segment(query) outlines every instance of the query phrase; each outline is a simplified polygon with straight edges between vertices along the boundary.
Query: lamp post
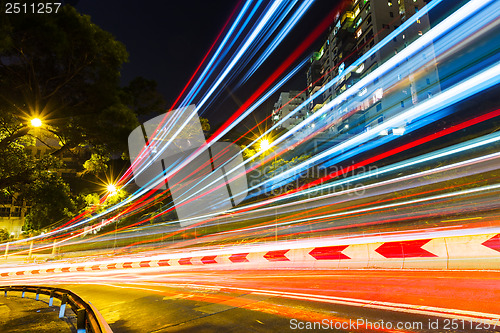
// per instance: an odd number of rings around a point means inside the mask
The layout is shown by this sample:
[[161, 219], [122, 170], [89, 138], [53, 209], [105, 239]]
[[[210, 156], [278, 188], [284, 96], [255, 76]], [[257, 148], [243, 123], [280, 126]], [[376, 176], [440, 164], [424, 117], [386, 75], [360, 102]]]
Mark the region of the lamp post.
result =
[[32, 127], [36, 128], [41, 127], [43, 123], [42, 124], [42, 120], [39, 118], [32, 118], [30, 121]]
[[263, 152], [267, 151], [270, 147], [270, 143], [268, 139], [262, 139], [260, 142], [260, 151]]
[[[260, 158], [263, 162], [263, 157], [265, 156], [265, 152], [271, 148], [271, 146], [270, 141], [266, 138], [264, 138], [260, 140], [259, 145], [259, 150], [262, 154]], [[261, 169], [262, 176], [265, 176], [263, 175], [264, 173], [263, 166], [262, 164]]]
[[[271, 143], [267, 138], [263, 138], [260, 142], [260, 151], [264, 153], [271, 148]], [[277, 207], [275, 207], [275, 240], [277, 243]], [[274, 152], [274, 167], [276, 167], [276, 152]]]
[[108, 184], [106, 187], [107, 191], [109, 195], [113, 195], [117, 193], [118, 190], [115, 184]]

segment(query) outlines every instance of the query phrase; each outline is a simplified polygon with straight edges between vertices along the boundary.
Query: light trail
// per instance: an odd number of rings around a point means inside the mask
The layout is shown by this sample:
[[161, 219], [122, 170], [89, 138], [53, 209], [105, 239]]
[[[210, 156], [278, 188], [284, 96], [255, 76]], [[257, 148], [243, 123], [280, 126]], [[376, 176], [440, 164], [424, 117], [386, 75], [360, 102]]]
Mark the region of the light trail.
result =
[[245, 75], [236, 85], [236, 89], [245, 83], [259, 68], [278, 46], [294, 27], [302, 17], [307, 11], [314, 1], [315, 0], [305, 0], [300, 6], [293, 14], [287, 23], [280, 31], [274, 39], [267, 48], [263, 51], [259, 57]]
[[[163, 289], [165, 285], [176, 286], [194, 300], [236, 305], [242, 302], [216, 293], [221, 291], [345, 306], [463, 320], [479, 323], [497, 323], [499, 286], [495, 263], [498, 259], [500, 171], [500, 133], [498, 129], [500, 110], [497, 101], [481, 104], [483, 97], [494, 95], [500, 82], [500, 63], [493, 44], [498, 36], [500, 1], [472, 0], [354, 84], [298, 125], [272, 141], [273, 156], [260, 152], [244, 162], [248, 168], [245, 173], [227, 172], [232, 180], [270, 164], [276, 156], [287, 158], [309, 152], [311, 141], [329, 128], [365, 111], [359, 105], [371, 99], [378, 89], [383, 89], [384, 108], [379, 111], [386, 120], [361, 133], [354, 132], [332, 146], [327, 145], [309, 158], [250, 186], [250, 191], [261, 190], [242, 204], [229, 210], [178, 221], [155, 222], [176, 209], [174, 205], [162, 204], [161, 208], [152, 208], [155, 202], [169, 197], [168, 191], [140, 189], [124, 201], [88, 218], [83, 213], [45, 235], [9, 243], [11, 253], [3, 243], [6, 264], [0, 267], [0, 279], [5, 285], [46, 283], [105, 284], [111, 288], [124, 288], [167, 295], [176, 295]], [[242, 10], [233, 13], [174, 104], [183, 107], [200, 97], [202, 102], [195, 111], [203, 110], [216, 101], [221, 87], [238, 78], [241, 85], [257, 71], [311, 6], [312, 1], [267, 4], [249, 1], [236, 6]], [[329, 25], [327, 17], [208, 140], [206, 144], [164, 175], [158, 175], [150, 184], [157, 185], [178, 171], [236, 126], [283, 87], [305, 65], [304, 52]], [[398, 108], [397, 94], [409, 87], [406, 81], [409, 72], [418, 80], [424, 80], [425, 67], [434, 66], [445, 74], [438, 77], [442, 91], [403, 109]], [[442, 2], [432, 1], [384, 40], [313, 94], [302, 107], [338, 83], [341, 79]], [[171, 134], [176, 138], [193, 113], [162, 123], [136, 163], [145, 168], [156, 161], [143, 158], [154, 148], [165, 149], [158, 141]], [[312, 166], [325, 168], [325, 174], [284, 187]], [[210, 184], [175, 205], [191, 203], [215, 189]], [[257, 302], [258, 306], [248, 305], [249, 309], [271, 313], [284, 308]], [[21, 262], [27, 253], [37, 253], [38, 259], [61, 259], [37, 264]], [[306, 320], [315, 312], [285, 310], [283, 315]], [[405, 125], [404, 135], [380, 137], [380, 132]], [[403, 254], [384, 253], [382, 245], [400, 247]], [[134, 181], [130, 169], [119, 179], [123, 185]], [[276, 123], [250, 144], [249, 149], [276, 128]], [[434, 59], [420, 59], [431, 44]], [[471, 269], [478, 262], [486, 264], [488, 272]], [[281, 124], [299, 111], [299, 107], [277, 123]], [[315, 256], [316, 250], [326, 251], [327, 259]], [[187, 227], [179, 227], [178, 222], [197, 222]], [[225, 157], [223, 151], [206, 163]], [[331, 318], [342, 322], [342, 315], [333, 314]], [[183, 183], [169, 187], [172, 194]], [[107, 229], [96, 235], [91, 234], [107, 225]], [[253, 64], [248, 60], [262, 51]], [[474, 53], [469, 57], [460, 57], [463, 52]], [[330, 140], [340, 139], [340, 135], [332, 134]], [[37, 241], [28, 251], [28, 241]], [[91, 225], [101, 217], [107, 221]], [[352, 163], [336, 168], [352, 158]], [[118, 220], [131, 217], [121, 225]], [[268, 192], [285, 189], [279, 194]]]
[[[299, 128], [301, 128], [319, 117], [333, 105], [340, 103], [336, 100], [345, 100], [359, 91], [361, 87], [366, 86], [367, 82], [371, 82], [376, 78], [382, 76], [399, 63], [411, 55], [416, 53], [423, 47], [434, 40], [438, 36], [444, 34], [466, 17], [472, 16], [475, 10], [482, 9], [486, 2], [477, 4], [477, 2], [459, 10], [451, 17], [434, 28], [387, 62], [336, 99], [327, 105], [290, 131], [272, 143], [272, 147], [277, 145], [286, 137], [292, 134]], [[309, 159], [304, 163], [286, 171], [285, 173], [280, 175], [281, 178], [286, 177], [286, 174], [297, 175], [312, 164], [324, 157], [330, 155], [335, 150], [341, 151], [343, 146], [333, 148], [319, 156]], [[397, 127], [399, 121], [404, 120], [405, 123], [412, 120], [411, 112], [409, 112], [399, 116], [398, 120], [390, 122], [385, 122], [370, 132], [372, 138], [382, 131], [392, 127]], [[457, 36], [464, 38], [478, 30], [483, 26], [475, 24], [473, 30], [469, 24], [462, 27], [446, 38], [456, 41]], [[441, 108], [444, 106], [437, 103], [441, 101], [436, 100], [430, 104], [420, 105], [420, 109], [425, 113], [425, 109], [433, 104]], [[314, 96], [312, 96], [287, 116], [290, 117], [312, 100]], [[255, 186], [249, 189], [251, 190], [259, 188], [267, 183], [276, 182], [276, 177], [275, 177]], [[366, 137], [355, 142], [351, 141], [344, 142], [344, 147], [348, 145], [356, 145], [362, 140], [366, 141], [370, 139]], [[285, 117], [270, 129], [261, 135], [260, 138], [265, 137], [270, 131], [288, 118]], [[482, 20], [482, 24], [487, 25], [492, 19], [492, 14], [488, 13], [489, 17]], [[220, 180], [220, 178], [203, 187], [200, 192]], [[250, 159], [255, 159], [263, 153], [259, 152]], [[238, 178], [245, 175], [238, 174], [232, 179]], [[248, 147], [258, 142], [258, 139], [252, 142]], [[334, 78], [328, 85], [336, 83]], [[422, 114], [416, 114], [413, 118], [422, 116]], [[232, 170], [236, 170], [243, 165], [239, 165]], [[448, 104], [454, 103], [458, 100], [452, 100]], [[391, 40], [388, 35], [386, 43]], [[358, 66], [352, 65], [352, 69]], [[462, 99], [469, 97], [464, 95]], [[468, 88], [466, 83], [463, 87]], [[231, 170], [227, 173], [231, 174]], [[479, 89], [476, 92], [483, 90]], [[454, 90], [451, 94], [455, 93]]]
[[[454, 88], [450, 88], [446, 91], [414, 107], [410, 110], [395, 116], [371, 130], [341, 144], [310, 159], [304, 163], [288, 170], [285, 174], [297, 174], [307, 166], [335, 152], [378, 136], [381, 131], [400, 126], [427, 113], [425, 107], [432, 109], [435, 107], [440, 109], [457, 102], [498, 83], [494, 78], [494, 73], [499, 70], [498, 65], [490, 67], [489, 73], [484, 72], [484, 80], [493, 80], [484, 87], [474, 90], [477, 79], [482, 79], [478, 76], [469, 79]], [[471, 16], [486, 3], [468, 2], [469, 7], [465, 6], [434, 28], [429, 31], [395, 56], [383, 64], [376, 70], [357, 83], [348, 90], [281, 137], [274, 141], [270, 146], [275, 147], [287, 137], [292, 135], [299, 129], [309, 124], [321, 116], [328, 110], [350, 96], [357, 94], [362, 88], [395, 67], [405, 59], [417, 53], [424, 46], [448, 31], [466, 17]], [[460, 34], [461, 38], [465, 38], [468, 34], [480, 29], [483, 25], [478, 25], [475, 20], [472, 24], [465, 25], [453, 32], [453, 36]], [[497, 16], [487, 9], [484, 10], [486, 16], [482, 22], [486, 25], [495, 20]], [[358, 66], [359, 59], [352, 66], [352, 70]], [[306, 105], [305, 102], [295, 110], [297, 110]], [[463, 96], [453, 95], [463, 93]], [[274, 181], [270, 179], [266, 182]], [[500, 6], [497, 2], [496, 6]]]
[[[385, 173], [402, 170], [411, 166], [474, 149], [500, 141], [500, 134], [493, 134], [464, 143], [416, 158], [409, 161], [400, 162], [395, 165], [385, 167], [373, 172], [368, 172], [361, 175], [338, 181], [308, 190], [307, 187], [299, 191], [281, 196], [272, 198], [261, 203], [252, 204], [231, 210], [230, 213], [240, 213], [276, 202], [308, 194], [314, 191], [323, 191], [346, 183], [379, 176]], [[402, 147], [396, 148], [383, 154], [361, 162], [357, 165], [366, 165], [372, 162], [386, 157], [399, 152], [416, 146], [473, 125], [493, 118], [499, 116], [500, 109], [483, 116], [475, 118], [458, 126], [444, 130], [408, 144]], [[342, 170], [329, 176], [332, 178], [356, 168], [353, 166], [347, 170]], [[216, 216], [217, 214], [205, 215], [204, 217]], [[275, 208], [268, 208], [269, 211]]]
[[[249, 220], [250, 218], [263, 217], [264, 211], [270, 211], [272, 214], [275, 209], [298, 206], [299, 211], [305, 207], [304, 204], [308, 203], [336, 197], [345, 197], [352, 193], [359, 191], [364, 192], [369, 189], [373, 189], [393, 184], [400, 184], [396, 187], [399, 191], [410, 188], [422, 186], [434, 182], [430, 181], [423, 181], [424, 177], [435, 174], [440, 174], [444, 175], [451, 170], [464, 170], [463, 168], [467, 166], [475, 166], [475, 173], [481, 173], [491, 169], [495, 170], [495, 165], [497, 165], [500, 157], [500, 153], [496, 153], [470, 160], [425, 171], [372, 184], [354, 188], [350, 190], [346, 190], [303, 200], [299, 202], [286, 204], [279, 207], [272, 207], [264, 208], [251, 212], [254, 217], [249, 217], [248, 212], [241, 215], [240, 219]], [[320, 220], [332, 217], [323, 212], [314, 218], [312, 213], [308, 210], [306, 219], [293, 219], [289, 222], [285, 223], [280, 223], [280, 227], [291, 223], [294, 224], [305, 222], [310, 222], [316, 219]], [[247, 232], [253, 230], [264, 230], [268, 225], [264, 225], [218, 233], [214, 236], [221, 236], [233, 233]], [[453, 176], [438, 177], [436, 181], [441, 181], [459, 178], [465, 176], [462, 174], [457, 174]], [[391, 193], [394, 189], [388, 188], [384, 190], [369, 194], [371, 196], [378, 196], [384, 193]], [[364, 211], [356, 211], [352, 213], [343, 208], [342, 212], [334, 216], [340, 216], [354, 214]], [[418, 183], [408, 186], [403, 184], [412, 179], [422, 179]], [[490, 162], [490, 166], [479, 167], [481, 163]], [[373, 178], [386, 170], [382, 170], [374, 175], [369, 175]], [[420, 201], [433, 200], [436, 198], [425, 198]], [[388, 207], [375, 207], [369, 209], [384, 209]], [[330, 202], [327, 206], [322, 203], [323, 207], [328, 207], [334, 204]], [[462, 194], [455, 191], [452, 195], [457, 196]], [[278, 220], [272, 220], [268, 223], [278, 223]], [[397, 205], [404, 205], [404, 203], [397, 203]], [[373, 202], [369, 204], [374, 204], [377, 202]], [[432, 154], [435, 156], [440, 154]], [[391, 169], [390, 165], [387, 169]], [[367, 197], [367, 194], [362, 197]]]
[[[118, 209], [142, 196], [148, 192], [148, 190], [139, 190], [126, 200], [110, 208], [106, 211], [96, 215], [89, 219], [87, 219], [61, 229], [58, 231], [66, 231], [84, 224], [102, 217], [110, 212]], [[234, 65], [236, 61], [243, 53], [244, 48], [249, 46], [249, 40], [255, 39], [256, 36], [259, 30], [255, 30], [247, 41], [244, 46], [233, 59], [233, 60], [230, 64]], [[324, 30], [327, 26], [325, 21], [321, 27], [321, 29], [316, 29], [313, 34], [314, 37], [309, 39], [307, 43], [303, 44], [301, 51], [308, 45], [319, 35], [320, 31]], [[266, 22], [269, 21], [272, 12], [268, 12], [258, 25], [258, 29], [262, 29]], [[56, 232], [51, 232], [44, 235], [32, 237], [28, 240], [34, 240], [48, 237], [54, 234]], [[296, 59], [300, 52], [296, 52], [289, 58], [288, 63], [289, 63]], [[153, 181], [157, 182], [162, 181], [164, 177], [160, 175]], [[184, 127], [185, 122], [174, 135], [174, 137], [178, 135], [179, 131]], [[283, 84], [291, 76], [290, 74], [279, 84]], [[278, 4], [274, 3], [271, 10], [276, 10]], [[286, 66], [282, 66], [279, 70], [280, 73], [286, 69]], [[186, 122], [194, 115], [194, 113], [187, 117], [188, 119]], [[294, 70], [297, 71], [300, 65]], [[275, 87], [274, 90], [278, 89], [280, 87]], [[228, 74], [228, 69], [224, 73]], [[179, 166], [177, 170], [181, 168], [183, 166]], [[198, 108], [202, 107], [199, 103]], [[261, 103], [265, 100], [261, 99]], [[166, 149], [165, 145], [162, 149]], [[268, 80], [269, 84], [272, 81]], [[176, 171], [174, 170], [170, 175]], [[305, 59], [302, 63], [305, 63]], [[220, 80], [216, 81], [220, 83]]]
[[[405, 169], [413, 165], [416, 165], [453, 155], [455, 155], [500, 141], [500, 133], [493, 133], [493, 134], [475, 139], [469, 142], [463, 143], [418, 157], [411, 160], [402, 162], [359, 175], [336, 181], [330, 184], [326, 184], [320, 187], [293, 193], [288, 196], [284, 196], [270, 199], [267, 203], [261, 203], [240, 207], [231, 213], [239, 213], [242, 219], [248, 219], [248, 213], [262, 217], [266, 211], [272, 214], [276, 207], [263, 207], [257, 210], [254, 209], [269, 203], [292, 198], [298, 196], [304, 196], [314, 191], [327, 192], [334, 192], [329, 194], [301, 200], [300, 202], [295, 202], [281, 205], [280, 208], [299, 206], [309, 202], [313, 202], [335, 197], [345, 196], [360, 191], [365, 191], [369, 189], [380, 187], [391, 184], [402, 183], [411, 179], [416, 179], [433, 174], [444, 173], [451, 170], [456, 170], [468, 166], [486, 162], [486, 161], [495, 160], [500, 156], [496, 153], [457, 163], [392, 179], [343, 191], [338, 192], [330, 190], [345, 184], [359, 181], [364, 179], [375, 178], [387, 173]], [[500, 110], [496, 110], [485, 115], [467, 121], [457, 126], [452, 127], [406, 145], [385, 153], [377, 157], [381, 158], [437, 138], [490, 119], [499, 115]], [[221, 233], [223, 234], [254, 230], [254, 229], [235, 230]], [[57, 243], [59, 245], [76, 237], [74, 236]], [[45, 246], [35, 250], [41, 250], [52, 247], [53, 244]], [[477, 168], [476, 173], [485, 171], [485, 168]], [[95, 225], [91, 230], [101, 227], [100, 225]], [[445, 179], [454, 179], [449, 177], [447, 178], [439, 178], [441, 181]], [[262, 229], [267, 226], [261, 226], [257, 229]], [[304, 222], [302, 221], [294, 221], [290, 223]], [[399, 189], [409, 188], [401, 186]], [[203, 218], [210, 218], [209, 214]], [[380, 192], [375, 195], [379, 195], [384, 192]], [[27, 250], [19, 253], [26, 253]], [[366, 161], [360, 163], [367, 164]], [[119, 215], [113, 218], [119, 218]], [[138, 223], [144, 223], [143, 220]], [[421, 186], [421, 184], [413, 186]]]
[[[446, 135], [498, 116], [494, 111], [464, 123], [459, 126], [444, 130], [423, 139], [418, 139], [408, 144], [390, 150], [379, 155], [370, 157], [348, 169], [328, 175], [288, 193], [261, 202], [248, 204], [229, 211], [225, 214], [212, 214], [201, 217], [204, 221], [193, 226], [205, 225], [224, 224], [219, 221], [232, 214], [238, 214], [239, 217], [232, 220], [241, 221], [244, 216], [249, 216], [252, 209], [252, 219], [270, 218], [261, 225], [254, 226], [257, 229], [243, 229], [225, 230], [219, 233], [214, 233], [215, 237], [233, 233], [242, 233], [269, 228], [278, 218], [272, 219], [272, 210], [281, 209], [294, 209], [300, 205], [310, 205], [314, 202], [319, 202], [337, 196], [345, 195], [353, 192], [353, 190], [337, 193], [327, 196], [319, 196], [315, 198], [302, 199], [306, 196], [311, 195], [314, 191], [329, 190], [339, 185], [364, 179], [377, 175], [382, 175], [399, 170], [403, 170], [408, 167], [429, 162], [436, 159], [472, 150], [497, 141], [493, 134], [481, 143], [477, 140], [467, 148], [463, 146], [447, 153], [443, 151], [435, 156], [430, 154], [426, 157], [391, 165], [380, 173], [369, 173], [364, 175], [342, 179], [325, 184], [325, 182], [363, 165], [366, 165], [393, 155]], [[495, 18], [495, 9], [499, 6], [496, 2], [495, 6], [485, 7], [492, 2], [484, 1], [472, 1], [415, 41], [402, 51], [382, 65], [375, 71], [368, 75], [354, 86], [350, 88], [336, 100], [329, 104], [302, 123], [272, 143], [273, 147], [279, 148], [278, 154], [292, 146], [298, 147], [298, 143], [294, 142], [290, 145], [286, 140], [297, 133], [297, 128], [303, 128], [313, 121], [317, 121], [322, 114], [329, 113], [328, 109], [341, 102], [347, 105], [354, 105], [355, 101], [349, 100], [350, 96], [356, 96], [360, 88], [369, 84], [377, 78], [381, 78], [379, 83], [384, 85], [387, 94], [393, 89], [399, 89], [392, 80], [385, 82], [382, 78], [385, 72], [393, 68], [401, 62], [403, 58], [415, 54], [432, 40], [436, 48], [437, 60], [441, 57], [451, 57], [463, 47], [467, 45], [464, 41], [482, 37], [479, 34], [495, 27], [489, 23]], [[498, 81], [494, 73], [500, 70], [499, 64], [495, 63], [487, 69], [458, 83], [430, 99], [420, 103], [403, 113], [388, 120], [371, 131], [369, 135], [365, 133], [346, 141], [338, 146], [314, 156], [304, 163], [297, 165], [278, 176], [267, 180], [251, 188], [256, 189], [267, 184], [276, 183], [280, 180], [295, 176], [304, 170], [304, 167], [315, 163], [334, 162], [334, 152], [338, 149], [351, 149], [349, 153], [338, 158], [344, 158], [365, 152], [363, 149], [354, 149], [356, 145], [362, 144], [371, 140], [370, 135], [375, 134], [382, 128], [388, 128], [396, 126], [400, 120], [417, 119], [450, 105], [498, 84]], [[19, 243], [46, 238], [58, 234], [66, 239], [59, 240], [54, 244], [59, 247], [65, 244], [70, 245], [92, 241], [92, 239], [83, 239], [75, 242], [76, 238], [102, 227], [104, 224], [97, 224], [86, 229], [71, 235], [61, 235], [60, 232], [68, 232], [75, 228], [109, 215], [113, 211], [121, 210], [105, 223], [113, 223], [117, 219], [129, 214], [137, 214], [148, 207], [159, 195], [149, 191], [139, 190], [125, 201], [87, 219], [80, 220], [82, 214], [51, 233], [18, 242]], [[268, 89], [274, 81], [270, 79], [277, 79], [284, 71], [288, 71], [286, 64], [291, 65], [301, 53], [297, 51], [287, 59], [283, 63], [258, 90], [232, 117], [235, 121], [228, 126], [223, 126], [216, 132], [202, 149], [207, 149], [214, 141], [219, 139], [232, 128], [265, 101], [291, 77], [300, 69], [304, 62], [297, 66], [272, 87]], [[263, 16], [267, 21], [259, 20], [255, 27], [261, 27], [263, 32], [269, 27], [266, 22], [278, 22], [286, 16], [291, 7], [280, 7], [274, 2], [269, 8], [274, 9], [276, 13], [281, 12], [277, 16], [267, 11], [268, 16]], [[257, 44], [259, 48], [265, 44], [259, 43], [247, 42], [253, 38], [254, 41], [261, 38], [251, 34], [240, 47], [248, 46], [245, 52], [241, 47], [218, 78], [225, 76], [229, 77], [233, 74], [226, 71], [231, 65], [238, 56], [246, 57], [247, 52], [254, 52]], [[423, 175], [434, 174], [448, 170], [455, 170], [460, 166], [472, 161], [471, 163], [482, 163], [487, 160], [471, 159], [436, 169], [435, 173], [417, 173], [407, 176], [394, 178], [394, 184]], [[282, 229], [288, 224], [316, 223], [315, 221], [326, 221], [336, 216], [325, 215], [320, 214], [308, 222], [308, 218], [296, 219], [292, 216], [285, 216], [279, 219], [279, 225]], [[239, 33], [243, 33], [244, 24], [243, 22], [246, 11], [256, 12], [258, 4], [252, 8], [249, 3], [245, 3], [244, 9], [238, 15], [239, 23], [233, 22], [233, 33], [239, 28]], [[193, 87], [201, 87], [205, 79], [209, 77], [217, 65], [209, 62]], [[148, 218], [120, 228], [122, 230], [144, 223], [171, 211], [175, 208], [171, 207], [157, 214], [149, 216]], [[399, 34], [440, 2], [436, 1], [424, 11], [419, 11], [418, 16], [413, 17], [405, 22], [406, 27], [399, 31]], [[303, 50], [313, 41], [315, 36], [321, 31], [327, 20], [325, 20], [297, 50]], [[232, 42], [227, 34], [215, 54], [228, 51], [222, 46]], [[376, 51], [372, 51], [352, 64], [343, 74], [356, 67], [360, 63]], [[389, 181], [366, 185], [365, 189], [373, 189], [391, 184]], [[482, 18], [480, 25], [476, 23], [472, 26], [465, 24], [459, 20], [471, 19]], [[221, 34], [219, 35], [190, 81], [194, 78], [216, 43]], [[298, 21], [302, 14], [294, 13], [287, 24]], [[415, 121], [414, 131], [427, 124], [424, 122]], [[453, 192], [452, 197], [471, 194], [476, 192]], [[55, 246], [51, 244], [32, 249], [34, 252]], [[169, 124], [164, 124], [164, 128], [174, 129], [175, 119]], [[340, 75], [327, 84], [329, 88], [340, 79]], [[413, 63], [403, 66], [422, 66], [427, 63], [421, 61], [420, 63]], [[285, 201], [300, 198], [300, 202], [295, 205]], [[184, 203], [193, 201], [198, 197], [194, 196], [185, 199]], [[181, 233], [191, 228], [185, 228], [172, 233], [173, 235]], [[153, 182], [161, 182], [164, 175], [159, 175]], [[280, 31], [291, 30], [293, 25], [287, 25]], [[251, 167], [254, 169], [264, 164], [266, 160]], [[199, 191], [198, 195], [206, 195], [211, 191]], [[275, 45], [271, 43], [266, 50], [272, 51]], [[270, 133], [271, 128], [260, 136], [261, 138]], [[281, 34], [274, 38], [274, 42], [279, 41]], [[482, 8], [481, 14], [476, 14], [475, 10]], [[423, 202], [434, 197], [418, 199]], [[246, 18], [246, 22], [250, 24], [250, 14]], [[209, 103], [207, 93], [203, 98]], [[479, 16], [484, 12], [488, 12], [486, 16]], [[285, 202], [278, 207], [269, 205], [274, 205]], [[307, 10], [305, 3], [300, 7]], [[79, 221], [74, 225], [68, 225], [75, 221]], [[377, 46], [381, 48], [386, 41]], [[182, 123], [176, 134], [182, 129]], [[260, 156], [258, 152], [253, 160]], [[189, 163], [189, 157], [183, 163]], [[368, 211], [361, 211], [353, 214], [363, 213]], [[461, 95], [454, 99], [454, 94]], [[310, 211], [303, 214], [310, 216]], [[443, 42], [435, 42], [438, 38]], [[318, 91], [314, 96], [320, 96]], [[130, 177], [128, 183], [134, 180]], [[118, 231], [110, 231], [109, 234], [114, 233]], [[390, 42], [391, 34], [387, 38]], [[17, 242], [10, 242], [11, 246]], [[191, 89], [190, 94], [196, 91]], [[183, 168], [181, 164], [177, 169]], [[486, 158], [492, 158], [491, 154]], [[387, 208], [383, 205], [378, 207]], [[175, 173], [176, 169], [170, 172]], [[152, 233], [159, 233], [159, 230]], [[460, 24], [460, 29], [456, 28]], [[411, 203], [421, 203], [409, 201]], [[447, 179], [456, 179], [452, 177]], [[129, 176], [121, 178], [125, 179]], [[196, 152], [190, 157], [194, 156]]]
[[[101, 215], [96, 217], [89, 220], [83, 221], [74, 225], [75, 226], [76, 226], [87, 223], [90, 221], [100, 217], [104, 215], [110, 211], [115, 210], [122, 207], [124, 205], [117, 205], [119, 206], [112, 207], [105, 212]], [[137, 195], [133, 195], [128, 199], [128, 203], [143, 195], [147, 191], [141, 191], [137, 193], [135, 194]], [[276, 89], [278, 89], [280, 85], [287, 81], [289, 77], [290, 77], [294, 74], [289, 74], [277, 85], [279, 86], [274, 87], [273, 93]], [[182, 125], [176, 133], [174, 133], [174, 137], [178, 135], [179, 132], [187, 122], [195, 114], [193, 113], [192, 115], [188, 116], [188, 118], [184, 124]], [[264, 24], [261, 22], [265, 22], [265, 20], [269, 20], [269, 14], [270, 16], [269, 12], [266, 16], [264, 21], [261, 21], [258, 26], [260, 30], [262, 28]], [[158, 175], [158, 177], [154, 180], [152, 180], [152, 182], [156, 182], [161, 181], [164, 177], [160, 175]], [[259, 30], [256, 30], [252, 35], [254, 39], [255, 38], [256, 32]], [[293, 71], [296, 72], [301, 65], [300, 65]], [[248, 46], [248, 39], [247, 41], [244, 45]], [[181, 168], [183, 166], [178, 166], [177, 170]], [[240, 49], [239, 55], [241, 56], [242, 53]], [[270, 96], [271, 92], [266, 95], [266, 96]], [[166, 149], [167, 145], [161, 148]], [[304, 61], [300, 64], [305, 64], [305, 59]], [[261, 103], [266, 99], [261, 99]], [[252, 110], [256, 108], [256, 104]], [[276, 6], [271, 7], [275, 9]], [[234, 58], [232, 63], [233, 65], [234, 63]], [[200, 105], [197, 107], [199, 108], [202, 106]], [[143, 167], [146, 169], [147, 165]], [[227, 70], [224, 72], [227, 73]], [[316, 32], [317, 36], [318, 32]], [[174, 170], [171, 174], [173, 174]], [[131, 181], [133, 180], [129, 180], [129, 182]], [[235, 58], [238, 58], [238, 54], [237, 57]]]
[[[82, 222], [84, 223], [88, 222], [86, 221], [87, 222]], [[422, 14], [423, 16], [423, 13]]]
[[[450, 88], [431, 99], [429, 99], [402, 113], [393, 117], [382, 124], [366, 132], [361, 134], [317, 155], [298, 165], [291, 168], [277, 176], [269, 179], [248, 189], [250, 191], [260, 188], [263, 185], [275, 181], [278, 177], [283, 178], [290, 174], [298, 174], [315, 162], [327, 157], [331, 158], [332, 154], [343, 152], [350, 147], [356, 146], [365, 141], [370, 140], [378, 136], [381, 130], [392, 127], [397, 127], [402, 122], [407, 122], [432, 113], [452, 104], [465, 99], [492, 86], [496, 85], [500, 82], [500, 78], [497, 74], [500, 70], [500, 63], [498, 63], [467, 80]], [[337, 176], [337, 173], [317, 180], [313, 183], [317, 184]], [[178, 203], [178, 205], [185, 203], [188, 199], [192, 200], [197, 199], [192, 197]], [[205, 186], [202, 190], [213, 184], [213, 182]]]

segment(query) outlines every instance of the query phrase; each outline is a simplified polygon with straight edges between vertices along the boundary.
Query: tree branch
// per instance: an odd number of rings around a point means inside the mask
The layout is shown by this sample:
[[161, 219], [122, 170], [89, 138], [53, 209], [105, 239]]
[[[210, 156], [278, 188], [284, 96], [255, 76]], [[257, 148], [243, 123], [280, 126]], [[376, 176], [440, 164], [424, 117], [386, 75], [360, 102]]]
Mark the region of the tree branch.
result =
[[30, 128], [26, 126], [23, 126], [16, 132], [7, 137], [0, 141], [0, 150], [6, 149], [7, 147], [8, 146], [17, 139], [21, 137], [26, 135], [29, 132]]

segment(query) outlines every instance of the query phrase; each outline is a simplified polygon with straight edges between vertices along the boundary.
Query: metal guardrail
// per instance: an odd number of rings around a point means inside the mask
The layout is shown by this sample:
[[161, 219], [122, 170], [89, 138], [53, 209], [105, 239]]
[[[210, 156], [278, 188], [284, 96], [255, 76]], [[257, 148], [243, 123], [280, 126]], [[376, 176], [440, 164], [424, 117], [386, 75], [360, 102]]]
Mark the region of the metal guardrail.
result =
[[36, 286], [0, 286], [0, 292], [3, 291], [5, 297], [9, 291], [18, 291], [22, 292], [22, 298], [24, 298], [26, 292], [35, 293], [36, 295], [35, 299], [39, 301], [39, 295], [41, 294], [49, 296], [49, 306], [53, 306], [53, 299], [56, 298], [61, 300], [61, 304], [59, 314], [59, 318], [63, 318], [65, 314], [66, 306], [68, 304], [76, 315], [77, 321], [77, 333], [112, 333], [111, 329], [97, 309], [90, 303], [85, 301], [80, 297], [74, 293], [68, 290], [60, 288]]

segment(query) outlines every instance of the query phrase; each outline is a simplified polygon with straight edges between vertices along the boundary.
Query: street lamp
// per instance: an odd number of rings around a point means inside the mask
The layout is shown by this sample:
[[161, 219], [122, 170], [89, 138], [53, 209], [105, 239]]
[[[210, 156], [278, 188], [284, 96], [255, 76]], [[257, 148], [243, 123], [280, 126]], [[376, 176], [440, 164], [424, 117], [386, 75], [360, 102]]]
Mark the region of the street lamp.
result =
[[260, 142], [260, 151], [265, 152], [263, 151], [267, 151], [270, 147], [271, 146], [269, 140], [267, 139], [262, 139]]
[[31, 118], [31, 126], [37, 128], [37, 127], [41, 127], [42, 126], [42, 122], [41, 119], [37, 118], [33, 118], [32, 120]]
[[112, 184], [108, 184], [106, 188], [107, 188], [108, 193], [111, 195], [113, 195], [117, 193], [117, 189], [116, 185]]

